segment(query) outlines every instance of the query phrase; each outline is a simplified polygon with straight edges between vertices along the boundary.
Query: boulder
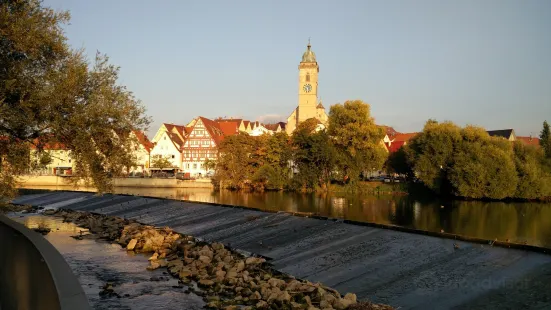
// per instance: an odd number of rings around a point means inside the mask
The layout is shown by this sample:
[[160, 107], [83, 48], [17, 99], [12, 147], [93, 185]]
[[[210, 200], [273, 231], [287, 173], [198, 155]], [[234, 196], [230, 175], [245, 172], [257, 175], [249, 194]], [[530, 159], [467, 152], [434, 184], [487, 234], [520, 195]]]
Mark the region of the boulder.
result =
[[134, 250], [135, 247], [137, 243], [137, 240], [135, 239], [131, 239], [127, 246], [127, 250], [131, 250], [130, 251]]
[[236, 268], [237, 272], [240, 272], [244, 270], [245, 266], [245, 262], [242, 261], [244, 260], [239, 260], [236, 265]]
[[159, 256], [157, 252], [156, 252], [147, 260], [157, 260], [157, 259]]
[[192, 274], [192, 272], [190, 270], [186, 269], [182, 269], [180, 270], [178, 275], [180, 279], [182, 279], [190, 277]]
[[160, 264], [159, 263], [155, 261], [151, 261], [150, 264], [151, 265], [147, 267], [147, 270], [154, 270], [160, 267]]
[[214, 285], [214, 281], [207, 279], [203, 279], [199, 280], [198, 284], [204, 286], [210, 286]]
[[256, 304], [256, 308], [257, 308], [261, 309], [266, 308], [268, 307], [268, 303], [265, 301], [262, 300], [260, 301]]
[[210, 257], [208, 256], [201, 255], [199, 258], [199, 262], [200, 261], [205, 264], [210, 264], [211, 262], [212, 261]]
[[357, 296], [355, 294], [351, 293], [347, 293], [344, 297], [344, 299], [346, 299], [350, 301], [354, 304], [357, 302]]
[[264, 260], [266, 259], [254, 257], [248, 257], [245, 261], [246, 265], [251, 265], [260, 264], [266, 261]]

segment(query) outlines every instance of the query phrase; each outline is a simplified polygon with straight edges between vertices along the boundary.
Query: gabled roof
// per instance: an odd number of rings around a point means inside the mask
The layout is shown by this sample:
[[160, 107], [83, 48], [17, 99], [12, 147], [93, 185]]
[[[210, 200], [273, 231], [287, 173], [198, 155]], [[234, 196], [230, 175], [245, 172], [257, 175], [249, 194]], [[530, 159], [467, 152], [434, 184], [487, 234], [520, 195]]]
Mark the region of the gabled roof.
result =
[[399, 150], [403, 145], [407, 144], [407, 142], [405, 141], [396, 141], [391, 143], [390, 146], [386, 144], [385, 145], [387, 148], [389, 152], [389, 153], [393, 153]]
[[281, 122], [277, 123], [279, 124], [282, 130], [285, 130], [286, 124], [285, 122]]
[[269, 130], [273, 131], [277, 131], [279, 127], [280, 128], [281, 128], [280, 123], [277, 123], [273, 124], [264, 124], [264, 127]]
[[150, 152], [154, 145], [147, 137], [144, 132], [136, 130], [133, 131], [133, 132], [136, 137], [138, 141], [147, 151], [148, 152]]
[[513, 135], [514, 137], [514, 130], [512, 129], [505, 129], [501, 130], [491, 130], [486, 132], [491, 136], [496, 137], [502, 137], [508, 139]]
[[406, 142], [408, 141], [412, 138], [418, 134], [419, 133], [397, 133], [394, 137], [392, 144], [397, 143], [395, 142], [406, 141]]
[[318, 105], [317, 104], [317, 109], [325, 109], [321, 101], [320, 101]]
[[540, 147], [539, 141], [541, 140], [539, 138], [531, 137], [524, 137], [518, 136], [515, 138], [526, 145], [530, 145], [538, 147]]
[[220, 128], [218, 123], [205, 117], [199, 116], [199, 118], [202, 122], [211, 137], [215, 142], [217, 145], [222, 141], [224, 137], [223, 132]]

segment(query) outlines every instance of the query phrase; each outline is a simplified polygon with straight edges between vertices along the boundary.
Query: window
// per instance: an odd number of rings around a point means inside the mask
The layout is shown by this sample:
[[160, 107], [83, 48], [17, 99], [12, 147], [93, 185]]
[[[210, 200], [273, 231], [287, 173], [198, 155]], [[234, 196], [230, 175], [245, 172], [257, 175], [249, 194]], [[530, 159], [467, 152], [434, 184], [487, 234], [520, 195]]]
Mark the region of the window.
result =
[[193, 168], [196, 169], [197, 169], [197, 164], [193, 164]]
[[170, 156], [172, 157], [173, 160], [175, 157], [175, 155]]
[[164, 136], [164, 140], [166, 140], [166, 136]]
[[190, 167], [190, 164], [187, 164], [187, 169], [191, 168]]
[[306, 75], [306, 82], [310, 82], [310, 76], [308, 72]]

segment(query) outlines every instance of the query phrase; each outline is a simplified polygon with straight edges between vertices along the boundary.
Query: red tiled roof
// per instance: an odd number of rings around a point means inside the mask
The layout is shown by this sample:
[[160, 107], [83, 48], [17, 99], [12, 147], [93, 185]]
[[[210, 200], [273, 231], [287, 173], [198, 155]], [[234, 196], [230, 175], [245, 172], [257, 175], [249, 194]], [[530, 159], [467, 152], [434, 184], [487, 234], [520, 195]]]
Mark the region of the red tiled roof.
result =
[[183, 147], [184, 141], [176, 134], [172, 132], [167, 132], [167, 134], [171, 140], [179, 150]]
[[139, 143], [142, 144], [147, 151], [148, 152], [150, 152], [154, 145], [153, 144], [147, 137], [144, 132], [138, 131], [139, 130], [134, 130], [133, 132], [135, 136], [136, 136]]
[[227, 136], [233, 135], [239, 133], [238, 122], [230, 121], [221, 121], [217, 122], [220, 129], [226, 137]]
[[53, 137], [47, 136], [42, 136], [42, 137], [34, 139], [32, 143], [31, 144], [31, 149], [37, 149], [39, 145], [44, 150], [68, 150], [68, 147], [64, 144], [53, 140]]
[[206, 129], [211, 137], [215, 142], [217, 145], [224, 139], [223, 132], [220, 128], [218, 123], [214, 121], [201, 116], [199, 116]]
[[395, 135], [393, 140], [393, 144], [400, 141], [408, 141], [412, 138], [418, 134], [419, 133], [399, 133]]
[[531, 145], [535, 146], [540, 147], [539, 141], [541, 140], [539, 138], [531, 137], [525, 137], [517, 136], [516, 139], [520, 141], [526, 145]]
[[402, 146], [406, 144], [406, 141], [395, 141], [390, 144], [390, 146], [389, 146], [385, 144], [389, 152], [389, 153], [393, 153], [399, 150]]

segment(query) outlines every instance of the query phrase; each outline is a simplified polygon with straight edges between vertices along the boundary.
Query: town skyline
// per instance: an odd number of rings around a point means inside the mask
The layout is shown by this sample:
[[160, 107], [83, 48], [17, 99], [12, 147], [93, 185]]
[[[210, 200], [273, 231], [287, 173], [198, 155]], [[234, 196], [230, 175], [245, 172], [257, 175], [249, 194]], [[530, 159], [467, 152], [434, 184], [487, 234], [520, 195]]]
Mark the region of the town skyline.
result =
[[48, 0], [44, 4], [55, 9], [69, 10], [72, 16], [71, 23], [65, 27], [72, 48], [84, 47], [89, 58], [98, 50], [110, 56], [111, 62], [121, 67], [121, 80], [144, 104], [153, 121], [147, 133], [151, 137], [162, 123], [185, 124], [197, 116], [239, 118], [268, 123], [285, 120], [297, 103], [297, 66], [310, 38], [320, 66], [319, 96], [328, 112], [331, 105], [358, 98], [370, 104], [372, 113], [378, 124], [391, 126], [401, 132], [420, 131], [427, 119], [449, 120], [461, 125], [474, 124], [490, 130], [512, 128], [521, 136], [538, 135], [543, 121], [551, 117], [551, 42], [546, 30], [551, 28], [551, 4], [547, 2], [485, 2], [443, 3], [424, 1], [415, 4], [403, 3], [399, 5], [374, 2], [323, 3], [297, 11], [290, 1], [274, 6], [250, 2], [224, 3], [209, 7], [196, 3], [167, 2], [163, 7], [149, 6], [145, 3], [100, 1], [92, 3]]

